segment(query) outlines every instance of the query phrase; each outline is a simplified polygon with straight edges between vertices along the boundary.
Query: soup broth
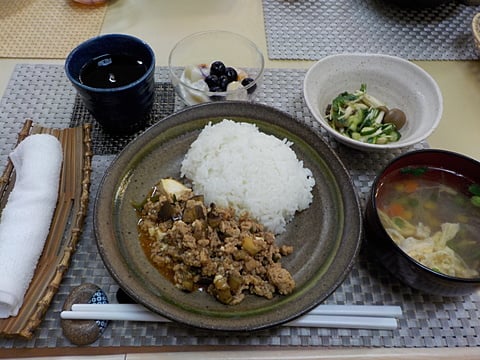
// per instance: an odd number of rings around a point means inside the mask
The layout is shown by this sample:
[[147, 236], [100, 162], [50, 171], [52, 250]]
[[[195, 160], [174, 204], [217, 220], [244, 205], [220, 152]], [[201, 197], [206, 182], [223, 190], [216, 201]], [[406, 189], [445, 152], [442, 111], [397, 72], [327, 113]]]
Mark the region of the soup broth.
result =
[[399, 169], [386, 175], [379, 187], [376, 195], [377, 207], [383, 226], [395, 242], [410, 256], [419, 262], [435, 271], [456, 277], [467, 278], [479, 277], [480, 263], [480, 207], [478, 203], [479, 198], [477, 193], [479, 186], [463, 176], [437, 168], [416, 167]]

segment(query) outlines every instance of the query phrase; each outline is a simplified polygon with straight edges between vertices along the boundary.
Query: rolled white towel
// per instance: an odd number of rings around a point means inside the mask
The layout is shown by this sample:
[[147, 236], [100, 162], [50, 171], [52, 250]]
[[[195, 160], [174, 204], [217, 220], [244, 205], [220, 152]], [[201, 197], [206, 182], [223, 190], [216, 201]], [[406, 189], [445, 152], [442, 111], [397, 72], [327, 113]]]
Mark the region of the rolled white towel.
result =
[[59, 180], [63, 156], [61, 144], [56, 137], [46, 134], [37, 134], [29, 136], [19, 144], [10, 155], [16, 174], [15, 183], [1, 216], [0, 225], [0, 318], [6, 318], [17, 315], [32, 278], [47, 237], [58, 197]]

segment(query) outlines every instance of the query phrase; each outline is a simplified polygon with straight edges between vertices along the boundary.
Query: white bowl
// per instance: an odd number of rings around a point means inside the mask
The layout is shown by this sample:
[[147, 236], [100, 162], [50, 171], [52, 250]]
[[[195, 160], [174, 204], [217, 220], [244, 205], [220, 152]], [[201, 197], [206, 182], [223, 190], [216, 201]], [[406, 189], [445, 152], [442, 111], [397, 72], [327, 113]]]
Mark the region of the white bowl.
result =
[[[392, 56], [376, 54], [341, 54], [326, 57], [315, 63], [307, 72], [304, 81], [304, 95], [307, 106], [314, 117], [326, 130], [330, 134], [340, 142], [356, 149], [368, 151], [388, 150], [411, 146], [426, 139], [433, 132], [440, 122], [443, 110], [443, 100], [441, 92], [434, 79], [425, 71], [411, 62], [404, 59]], [[359, 89], [362, 83], [367, 84], [367, 93], [384, 102], [390, 108], [398, 108], [404, 111], [408, 122], [400, 129], [401, 137], [398, 141], [385, 144], [371, 144], [352, 139], [338, 132], [330, 126], [324, 116], [327, 107], [337, 95], [345, 91], [352, 92]]]

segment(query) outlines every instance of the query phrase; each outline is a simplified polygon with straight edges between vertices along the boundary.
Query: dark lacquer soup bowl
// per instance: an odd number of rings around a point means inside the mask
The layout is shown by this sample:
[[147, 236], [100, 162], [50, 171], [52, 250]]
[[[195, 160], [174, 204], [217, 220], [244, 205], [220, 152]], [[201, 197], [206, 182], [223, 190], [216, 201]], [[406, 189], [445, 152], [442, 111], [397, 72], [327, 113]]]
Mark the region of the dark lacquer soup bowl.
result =
[[365, 219], [366, 235], [369, 249], [389, 271], [401, 281], [414, 288], [430, 294], [446, 296], [457, 296], [469, 294], [478, 289], [480, 282], [480, 163], [473, 159], [457, 153], [441, 150], [428, 149], [409, 152], [396, 158], [376, 177], [368, 200]]

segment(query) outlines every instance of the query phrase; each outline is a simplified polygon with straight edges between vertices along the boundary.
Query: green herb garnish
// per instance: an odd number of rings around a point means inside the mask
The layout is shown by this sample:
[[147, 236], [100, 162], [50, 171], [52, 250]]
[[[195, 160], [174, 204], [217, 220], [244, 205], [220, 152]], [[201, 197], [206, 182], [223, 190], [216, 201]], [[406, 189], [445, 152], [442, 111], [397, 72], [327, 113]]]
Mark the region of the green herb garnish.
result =
[[471, 184], [468, 189], [471, 194], [478, 196], [480, 196], [480, 185], [478, 184]]
[[473, 195], [470, 199], [471, 202], [474, 206], [479, 207], [480, 207], [480, 185], [478, 184], [473, 184], [469, 186], [468, 191]]
[[421, 176], [427, 172], [429, 168], [425, 167], [408, 167], [400, 169], [400, 173], [403, 174], [410, 174], [416, 176]]

